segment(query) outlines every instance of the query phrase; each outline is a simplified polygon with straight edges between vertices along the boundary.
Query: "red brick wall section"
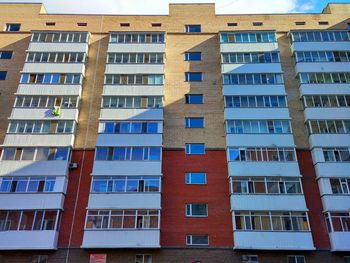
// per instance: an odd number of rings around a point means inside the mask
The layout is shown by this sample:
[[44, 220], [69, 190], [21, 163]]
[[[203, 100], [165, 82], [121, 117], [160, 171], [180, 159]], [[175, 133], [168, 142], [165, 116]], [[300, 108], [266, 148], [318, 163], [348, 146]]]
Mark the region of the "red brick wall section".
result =
[[307, 206], [309, 210], [308, 214], [310, 222], [314, 244], [317, 249], [330, 249], [330, 243], [328, 233], [324, 216], [322, 212], [323, 210], [322, 202], [320, 197], [320, 193], [316, 179], [316, 175], [315, 170], [313, 164], [311, 153], [309, 150], [297, 150], [297, 155], [300, 169], [302, 176], [302, 181], [304, 194]]
[[[83, 236], [83, 231], [85, 220], [86, 210], [90, 188], [92, 167], [93, 167], [94, 155], [94, 150], [85, 150], [85, 155], [83, 161], [83, 150], [73, 150], [71, 162], [78, 163], [78, 168], [74, 169], [70, 169], [68, 180], [68, 186], [64, 204], [64, 211], [62, 215], [60, 226], [58, 245], [60, 247], [66, 247], [69, 245], [69, 241], [72, 224], [76, 198], [78, 198], [77, 209], [76, 209], [72, 235], [71, 240], [70, 247], [81, 247]], [[81, 174], [80, 187], [79, 187], [79, 182], [80, 172]]]
[[[172, 247], [186, 246], [186, 242], [185, 238], [187, 234], [209, 234], [209, 247], [233, 247], [233, 238], [232, 217], [230, 211], [229, 184], [227, 171], [226, 150], [208, 150], [205, 155], [185, 155], [184, 151], [180, 150], [163, 150], [163, 155], [162, 202], [161, 225], [161, 246]], [[185, 215], [185, 203], [208, 203], [208, 218], [187, 218]], [[185, 185], [185, 172], [207, 172], [207, 185]]]

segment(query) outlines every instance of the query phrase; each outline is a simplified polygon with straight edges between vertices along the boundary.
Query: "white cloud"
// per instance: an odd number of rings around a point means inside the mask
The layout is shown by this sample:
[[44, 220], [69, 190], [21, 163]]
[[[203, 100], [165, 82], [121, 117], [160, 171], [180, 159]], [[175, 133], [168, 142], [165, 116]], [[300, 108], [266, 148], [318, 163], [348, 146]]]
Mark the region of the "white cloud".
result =
[[[314, 6], [314, 0], [73, 0], [34, 0], [36, 2], [43, 2], [46, 8], [49, 13], [66, 13], [99, 14], [168, 14], [168, 3], [216, 3], [216, 13], [220, 14], [275, 13], [302, 12], [310, 11]], [[0, 2], [34, 2], [31, 0], [0, 0]]]

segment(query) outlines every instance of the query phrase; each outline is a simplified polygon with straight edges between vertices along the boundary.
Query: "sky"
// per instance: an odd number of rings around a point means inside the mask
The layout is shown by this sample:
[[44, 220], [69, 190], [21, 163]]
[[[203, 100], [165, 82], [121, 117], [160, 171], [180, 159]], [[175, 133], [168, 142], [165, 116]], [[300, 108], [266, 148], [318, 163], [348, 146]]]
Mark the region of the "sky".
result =
[[350, 0], [0, 0], [0, 2], [43, 2], [49, 14], [50, 13], [62, 13], [85, 14], [136, 14], [157, 14], [164, 15], [168, 14], [168, 3], [216, 3], [216, 14], [237, 14], [270, 13], [286, 13], [297, 12], [320, 13], [325, 6], [330, 2], [337, 3], [335, 2], [350, 3]]

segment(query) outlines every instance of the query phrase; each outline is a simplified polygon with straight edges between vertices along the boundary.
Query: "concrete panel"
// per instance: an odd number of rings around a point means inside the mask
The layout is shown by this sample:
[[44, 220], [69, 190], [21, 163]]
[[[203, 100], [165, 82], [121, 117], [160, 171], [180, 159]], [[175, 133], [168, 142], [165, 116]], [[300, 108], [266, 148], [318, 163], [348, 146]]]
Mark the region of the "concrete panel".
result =
[[129, 43], [127, 44], [109, 43], [107, 52], [109, 53], [113, 52], [114, 53], [164, 53], [165, 51], [165, 44], [156, 44], [144, 43], [140, 44], [134, 43], [135, 44]]
[[159, 109], [101, 109], [100, 114], [100, 120], [163, 120], [163, 109], [161, 108]]
[[120, 86], [116, 85], [104, 85], [103, 90], [103, 95], [108, 96], [118, 96], [116, 95], [123, 96], [163, 96], [164, 94], [164, 90], [162, 85], [141, 85], [137, 86], [121, 85]]
[[63, 209], [64, 198], [64, 194], [60, 193], [0, 193], [0, 210], [10, 210], [41, 209], [52, 209], [56, 210], [59, 209]]
[[57, 249], [58, 232], [54, 230], [46, 230], [44, 231], [9, 231], [1, 232], [0, 239], [0, 250], [48, 250]]
[[5, 175], [9, 176], [13, 175], [30, 176], [34, 175], [43, 176], [50, 176], [67, 175], [68, 169], [68, 161], [6, 161], [2, 160], [4, 161], [0, 161], [0, 176]]
[[220, 50], [222, 53], [233, 52], [263, 52], [278, 51], [278, 44], [277, 42], [275, 43], [221, 43], [220, 46]]
[[300, 175], [299, 167], [297, 162], [228, 162], [229, 176], [242, 176], [246, 175], [255, 176], [290, 176], [295, 177]]
[[31, 42], [28, 47], [28, 51], [33, 52], [53, 52], [57, 51], [64, 52], [82, 52], [87, 53], [88, 51], [88, 44], [86, 43], [55, 43], [35, 42]]
[[84, 76], [85, 71], [85, 67], [84, 63], [25, 63], [22, 72], [35, 73], [72, 73], [83, 74]]
[[295, 147], [293, 136], [292, 134], [227, 134], [226, 139], [227, 146], [238, 147], [242, 146], [249, 147]]
[[162, 134], [99, 134], [97, 138], [97, 141], [96, 146], [162, 146]]
[[252, 63], [250, 64], [222, 64], [221, 68], [221, 72], [224, 74], [232, 73], [237, 74], [244, 74], [244, 73], [248, 74], [259, 73], [281, 73], [282, 71], [281, 64], [279, 63], [262, 63], [256, 64]]
[[33, 147], [40, 146], [55, 147], [72, 146], [73, 148], [74, 141], [74, 137], [76, 137], [72, 134], [7, 134], [4, 141], [3, 145], [6, 146], [28, 146]]
[[290, 119], [289, 111], [288, 108], [225, 108], [224, 113], [225, 119], [227, 120], [231, 119], [238, 120], [244, 120], [248, 119], [257, 120], [273, 120], [273, 119], [277, 120], [281, 120]]
[[106, 68], [105, 73], [108, 74], [163, 74], [164, 72], [164, 64], [106, 64]]
[[95, 161], [92, 174], [95, 175], [162, 175], [161, 168], [161, 161]]

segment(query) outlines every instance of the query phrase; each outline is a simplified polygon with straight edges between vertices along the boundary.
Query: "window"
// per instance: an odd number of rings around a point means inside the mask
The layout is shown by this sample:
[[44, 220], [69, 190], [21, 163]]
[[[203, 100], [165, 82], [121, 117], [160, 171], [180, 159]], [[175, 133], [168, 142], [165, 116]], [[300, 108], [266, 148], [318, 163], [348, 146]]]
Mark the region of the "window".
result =
[[135, 258], [135, 263], [152, 263], [152, 255], [140, 254], [142, 255], [136, 255]]
[[201, 185], [205, 185], [206, 183], [206, 174], [201, 172], [193, 172], [189, 173], [186, 173], [185, 176], [185, 182], [186, 184]]
[[186, 52], [185, 55], [185, 61], [198, 61], [202, 60], [202, 53], [200, 52]]
[[201, 25], [185, 25], [185, 32], [192, 33], [197, 33], [201, 32]]
[[160, 23], [152, 23], [152, 25], [151, 23], [152, 27], [160, 27], [163, 25]]
[[29, 160], [33, 161], [56, 160], [67, 160], [69, 157], [69, 148], [66, 147], [56, 148], [39, 147], [33, 148], [34, 147], [19, 148], [5, 147], [7, 148], [3, 148], [2, 159], [3, 160]]
[[318, 24], [321, 25], [329, 25], [329, 22], [327, 21], [319, 21]]
[[20, 31], [21, 24], [6, 24], [5, 31], [12, 32]]
[[272, 212], [264, 211], [234, 211], [234, 230], [249, 231], [292, 231], [296, 232], [309, 231], [309, 226], [307, 214], [306, 212], [299, 212], [295, 211], [291, 212], [285, 211], [270, 211]]
[[89, 34], [86, 32], [76, 32], [72, 33], [64, 32], [61, 33], [57, 32], [34, 32], [32, 35], [31, 41], [34, 42], [51, 42], [72, 43], [87, 43], [88, 41]]
[[208, 215], [208, 205], [206, 204], [186, 204], [186, 216], [191, 217], [207, 217]]
[[350, 107], [350, 95], [321, 95], [323, 96], [317, 95], [311, 95], [307, 96], [304, 96], [303, 99], [305, 108], [306, 107]]
[[333, 194], [350, 194], [350, 180], [346, 178], [329, 178], [332, 191]]
[[229, 161], [242, 161], [265, 162], [293, 162], [296, 160], [295, 153], [295, 148], [259, 148], [261, 147], [238, 148], [228, 147], [228, 157]]
[[161, 147], [97, 147], [96, 149], [95, 160], [100, 161], [157, 161], [161, 160]]
[[195, 143], [193, 144], [186, 144], [186, 154], [205, 154], [205, 144]]
[[226, 120], [226, 131], [229, 135], [230, 133], [237, 134], [291, 134], [291, 125], [289, 120]]
[[84, 63], [86, 59], [86, 54], [81, 52], [68, 52], [64, 53], [60, 52], [27, 52], [26, 62], [43, 63]]
[[228, 108], [268, 108], [287, 107], [287, 103], [286, 98], [285, 96], [271, 96], [265, 95], [267, 96], [226, 96], [224, 97], [225, 101], [225, 107]]
[[330, 232], [350, 232], [350, 213], [348, 212], [328, 212], [325, 214], [328, 230]]
[[263, 22], [253, 22], [253, 26], [263, 26]]
[[162, 85], [163, 83], [163, 75], [159, 74], [149, 75], [143, 75], [139, 74], [135, 75], [131, 74], [126, 75], [110, 74], [106, 74], [105, 77], [105, 84], [110, 85]]
[[234, 32], [222, 33], [220, 35], [220, 39], [221, 43], [255, 43], [272, 42], [276, 42], [276, 37], [275, 32], [260, 32], [259, 33], [255, 32], [238, 33]]
[[121, 122], [100, 122], [99, 125], [99, 133], [103, 133], [108, 134], [108, 133], [115, 134], [125, 133], [140, 134], [151, 134], [160, 133], [159, 128], [160, 127], [161, 127], [159, 122], [143, 122], [133, 121], [131, 122], [123, 121]]
[[[307, 63], [314, 62], [349, 62], [350, 60], [350, 52], [346, 51], [312, 51], [314, 52], [306, 51], [301, 51], [299, 52], [295, 52], [295, 60], [297, 63], [302, 62], [309, 62]], [[328, 74], [324, 75], [329, 78]]]
[[80, 74], [74, 74], [54, 73], [36, 74], [22, 73], [20, 83], [29, 84], [81, 84], [82, 79], [82, 75]]
[[46, 26], [54, 26], [57, 24], [54, 22], [46, 22]]
[[7, 72], [5, 71], [0, 71], [0, 80], [5, 80], [6, 78]]
[[32, 255], [32, 259], [31, 263], [47, 263], [48, 261], [48, 255], [34, 255], [33, 257]]
[[273, 177], [236, 177], [230, 178], [231, 190], [231, 194], [289, 194], [287, 195], [294, 194], [302, 194], [302, 190], [300, 178], [296, 177], [288, 177], [283, 178]]
[[202, 117], [198, 117], [196, 118], [185, 118], [185, 127], [188, 128], [204, 128], [204, 118]]
[[191, 245], [196, 246], [196, 245], [200, 246], [202, 245], [206, 246], [209, 245], [209, 239], [208, 235], [187, 235], [186, 238], [186, 245]]
[[[350, 263], [350, 257], [349, 256], [345, 256], [344, 259], [344, 263]], [[350, 25], [349, 23], [348, 25]]]
[[160, 210], [88, 210], [87, 213], [85, 228], [88, 229], [159, 229], [159, 222]]
[[198, 82], [202, 81], [202, 73], [200, 72], [186, 72], [185, 75], [185, 81], [190, 82]]
[[350, 162], [350, 148], [322, 148], [325, 162]]
[[98, 176], [93, 178], [91, 186], [91, 192], [96, 193], [110, 193], [139, 192], [141, 193], [146, 192], [160, 192], [160, 177], [154, 176]]
[[258, 258], [258, 256], [254, 255], [243, 255], [242, 257], [242, 261], [240, 262], [245, 263], [259, 263]]
[[299, 21], [295, 22], [295, 25], [297, 25], [301, 26], [306, 24], [306, 22], [302, 21]]
[[185, 97], [186, 104], [203, 104], [203, 95], [201, 94], [186, 94]]
[[350, 40], [350, 36], [348, 32], [346, 31], [331, 31], [321, 30], [319, 31], [298, 31], [292, 32], [291, 36], [293, 42], [319, 42], [323, 41], [325, 42], [344, 41], [348, 41]]
[[13, 51], [0, 51], [0, 59], [11, 59], [12, 57]]
[[256, 52], [249, 53], [222, 53], [222, 63], [236, 63], [240, 64], [257, 63], [279, 63], [280, 61], [279, 56], [279, 52], [266, 52], [262, 53]]
[[305, 257], [303, 256], [298, 256], [300, 255], [294, 256], [294, 255], [292, 256], [288, 256], [288, 263], [303, 263], [307, 262], [305, 261]]
[[231, 27], [238, 26], [238, 23], [233, 23], [235, 22], [231, 23], [227, 23], [227, 26]]
[[224, 85], [270, 85], [283, 84], [283, 78], [282, 74], [278, 73], [268, 73], [266, 74], [223, 74], [223, 81]]
[[114, 33], [110, 34], [110, 42], [112, 43], [116, 43], [120, 44], [125, 43], [165, 43], [165, 34], [163, 33]]
[[120, 26], [123, 27], [129, 27], [130, 25], [130, 23], [120, 23]]
[[350, 133], [350, 120], [340, 120], [336, 119], [338, 120], [314, 120], [308, 121], [308, 128], [309, 134], [346, 134]]
[[303, 84], [333, 84], [350, 83], [350, 72], [345, 72], [347, 73], [300, 73], [299, 75], [300, 83]]
[[102, 108], [162, 108], [163, 106], [162, 97], [160, 96], [147, 96], [149, 97], [143, 96], [103, 96], [102, 103]]
[[82, 27], [83, 25], [83, 27], [87, 26], [87, 23], [83, 22], [79, 22], [78, 21], [77, 26]]
[[22, 121], [14, 120], [9, 123], [8, 133], [21, 134], [47, 134], [64, 133], [68, 134], [69, 133], [73, 133], [75, 129], [75, 122], [73, 121], [32, 121], [30, 120], [26, 121]]
[[164, 62], [164, 53], [108, 53], [107, 63], [112, 64], [163, 64]]

